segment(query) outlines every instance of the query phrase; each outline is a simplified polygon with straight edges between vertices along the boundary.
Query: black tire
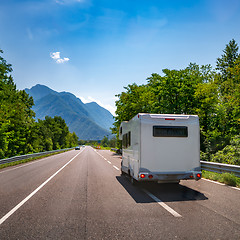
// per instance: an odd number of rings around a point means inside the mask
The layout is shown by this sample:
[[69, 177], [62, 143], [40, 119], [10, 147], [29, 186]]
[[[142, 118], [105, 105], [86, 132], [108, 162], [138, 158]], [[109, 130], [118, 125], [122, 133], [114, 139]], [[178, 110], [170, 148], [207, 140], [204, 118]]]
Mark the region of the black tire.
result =
[[125, 176], [127, 174], [121, 170], [121, 176]]
[[138, 185], [138, 181], [136, 180], [131, 176], [130, 177], [130, 181], [133, 186], [137, 186]]

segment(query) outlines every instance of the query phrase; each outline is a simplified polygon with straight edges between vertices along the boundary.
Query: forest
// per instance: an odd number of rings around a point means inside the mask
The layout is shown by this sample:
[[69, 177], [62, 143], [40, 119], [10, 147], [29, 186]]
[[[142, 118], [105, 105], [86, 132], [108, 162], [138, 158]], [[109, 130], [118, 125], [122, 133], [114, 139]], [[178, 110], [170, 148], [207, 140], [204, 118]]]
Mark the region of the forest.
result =
[[53, 118], [46, 116], [44, 120], [35, 120], [35, 114], [31, 109], [34, 104], [33, 99], [23, 90], [17, 90], [16, 86], [11, 75], [12, 70], [12, 66], [6, 62], [7, 61], [1, 56], [4, 51], [0, 50], [0, 159], [18, 155], [20, 155], [37, 152], [47, 151], [72, 147], [78, 145], [78, 137], [74, 132], [70, 133], [65, 121], [61, 117], [57, 116]]
[[233, 38], [225, 47], [221, 56], [216, 59], [216, 66], [214, 69], [210, 64], [200, 66], [194, 63], [190, 63], [185, 69], [176, 70], [162, 69], [163, 74], [154, 73], [147, 79], [147, 84], [138, 85], [134, 83], [125, 87], [125, 91], [117, 95], [116, 107], [117, 107], [113, 132], [118, 136], [119, 127], [122, 121], [128, 121], [138, 113], [184, 114], [195, 114], [199, 116], [200, 125], [201, 145], [201, 160], [211, 161], [231, 164], [240, 165], [240, 57], [238, 44]]

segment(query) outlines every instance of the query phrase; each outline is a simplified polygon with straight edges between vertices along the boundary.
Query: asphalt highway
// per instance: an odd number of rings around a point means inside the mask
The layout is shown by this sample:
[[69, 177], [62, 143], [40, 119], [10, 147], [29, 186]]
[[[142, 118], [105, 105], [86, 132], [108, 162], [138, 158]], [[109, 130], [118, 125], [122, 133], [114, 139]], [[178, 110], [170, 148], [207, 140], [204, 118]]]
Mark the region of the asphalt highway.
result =
[[149, 239], [153, 240], [166, 239], [240, 239], [240, 190], [201, 179], [200, 181], [181, 181], [179, 185], [173, 184], [142, 184], [134, 187], [126, 176], [120, 176], [120, 156], [112, 152], [104, 150], [96, 150], [90, 147], [84, 147], [80, 150], [74, 150], [45, 158], [28, 163], [0, 170], [0, 239], [109, 239]]

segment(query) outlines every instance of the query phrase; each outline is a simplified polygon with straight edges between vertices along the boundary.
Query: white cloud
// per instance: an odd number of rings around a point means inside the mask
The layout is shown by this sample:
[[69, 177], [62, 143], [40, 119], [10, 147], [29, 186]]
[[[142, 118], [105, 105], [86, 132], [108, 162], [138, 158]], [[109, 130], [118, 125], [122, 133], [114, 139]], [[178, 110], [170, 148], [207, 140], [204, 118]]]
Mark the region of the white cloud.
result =
[[101, 102], [98, 100], [97, 100], [90, 96], [88, 96], [88, 98], [90, 101], [91, 102], [95, 102], [99, 104], [100, 106]]
[[69, 58], [65, 58], [61, 59], [62, 58], [56, 60], [57, 63], [62, 63], [66, 62], [70, 60]]
[[60, 52], [52, 52], [54, 53], [50, 53], [51, 58], [55, 59], [55, 60], [60, 58]]
[[88, 98], [80, 97], [79, 97], [83, 103], [95, 102], [102, 107], [106, 109], [110, 112], [111, 112], [114, 117], [115, 115], [116, 107], [109, 104], [104, 104], [99, 100], [97, 100], [90, 96], [86, 97]]
[[51, 54], [50, 52], [50, 57], [56, 61], [56, 63], [60, 64], [63, 63], [64, 63], [70, 60], [70, 59], [65, 57], [63, 58], [60, 57], [60, 52], [52, 52]]
[[105, 108], [110, 112], [112, 112], [110, 113], [114, 116], [116, 116], [115, 111], [116, 111], [116, 107], [111, 106], [111, 105], [107, 104], [108, 105], [105, 105], [104, 109]]
[[83, 103], [88, 103], [91, 102], [87, 99], [83, 97], [78, 96], [78, 98], [80, 98]]

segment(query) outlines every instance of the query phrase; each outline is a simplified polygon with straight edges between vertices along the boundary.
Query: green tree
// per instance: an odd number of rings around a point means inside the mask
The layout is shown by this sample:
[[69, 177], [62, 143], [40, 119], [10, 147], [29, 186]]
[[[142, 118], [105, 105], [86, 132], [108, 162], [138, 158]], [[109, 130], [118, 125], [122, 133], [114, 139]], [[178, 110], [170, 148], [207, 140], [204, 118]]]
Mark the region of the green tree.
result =
[[53, 150], [59, 149], [62, 148], [66, 148], [67, 144], [67, 136], [69, 133], [69, 131], [64, 119], [63, 119], [59, 116], [55, 116], [54, 118], [47, 116], [46, 116], [44, 121], [43, 119], [43, 125], [45, 129], [46, 130], [42, 129], [42, 133], [44, 136], [44, 138], [49, 147], [51, 147], [51, 142]]
[[[1, 82], [6, 82], [10, 79], [9, 78], [8, 74], [11, 72], [12, 72], [12, 68], [11, 64], [8, 64], [4, 58], [0, 55], [0, 76]], [[3, 54], [3, 52], [0, 48], [0, 54]]]
[[152, 91], [151, 90], [148, 85], [142, 85], [138, 86], [138, 85], [134, 83], [126, 87], [125, 86], [126, 92], [122, 92], [121, 94], [115, 95], [119, 98], [116, 102], [117, 109], [115, 118], [114, 127], [112, 130], [112, 132], [118, 135], [118, 130], [122, 121], [128, 121], [138, 113], [140, 112], [144, 112], [146, 113], [151, 111], [151, 106], [153, 95]]
[[211, 161], [223, 163], [236, 165], [240, 165], [240, 136], [238, 135], [237, 135], [231, 139], [230, 144], [226, 146], [223, 150], [218, 151], [213, 157], [212, 155]]
[[117, 140], [115, 136], [113, 137], [109, 140], [109, 147], [114, 148], [118, 147], [117, 146]]
[[[32, 150], [31, 142], [29, 141], [29, 137], [31, 134], [31, 128], [34, 121], [34, 112], [30, 109], [33, 105], [33, 100], [25, 91], [21, 91], [17, 90], [12, 77], [10, 73], [12, 70], [11, 65], [7, 63], [5, 59], [0, 55], [0, 100], [1, 104], [0, 109], [0, 153], [1, 157], [8, 157], [20, 154], [24, 154]], [[4, 53], [1, 49], [0, 53]]]
[[[213, 115], [213, 110], [217, 101], [216, 87], [214, 84], [214, 78], [215, 74], [210, 65], [204, 65], [200, 67], [196, 64], [189, 64], [188, 67], [182, 70], [174, 70], [164, 69], [163, 71], [164, 75], [162, 76], [156, 73], [152, 74], [148, 79], [148, 84], [139, 86], [135, 84], [129, 85], [124, 89], [128, 90], [118, 95], [119, 99], [116, 103], [117, 107], [115, 121], [115, 128], [113, 132], [118, 134], [118, 130], [121, 123], [123, 121], [129, 120], [139, 112], [151, 113], [174, 114], [199, 114], [204, 131], [207, 131]], [[205, 137], [202, 133], [202, 142], [205, 142]]]
[[226, 46], [221, 57], [217, 59], [216, 69], [220, 71], [222, 81], [224, 81], [227, 77], [231, 77], [231, 72], [228, 71], [229, 68], [233, 68], [237, 59], [239, 58], [238, 49], [238, 45], [234, 39], [232, 39]]
[[46, 123], [46, 119], [44, 120], [42, 120], [38, 119], [38, 121], [35, 127], [34, 136], [34, 141], [35, 149], [37, 149], [41, 151], [49, 151], [53, 150], [53, 135], [51, 127], [50, 125]]
[[42, 120], [38, 119], [38, 122], [35, 127], [35, 130], [33, 131], [34, 135], [33, 143], [36, 149], [44, 151], [48, 151], [52, 150], [61, 149], [72, 147], [77, 145], [78, 143], [78, 138], [75, 132], [71, 133], [69, 131], [64, 119], [63, 119], [59, 116], [55, 116], [54, 118], [47, 116], [46, 116], [44, 120]]
[[148, 78], [148, 84], [151, 90], [154, 94], [154, 100], [151, 106], [151, 112], [157, 113], [161, 113], [184, 114], [193, 114], [198, 106], [198, 102], [195, 97], [195, 93], [197, 88], [199, 84], [207, 82], [212, 75], [208, 73], [212, 71], [210, 66], [202, 66], [201, 68], [195, 64], [190, 64], [186, 69], [180, 70], [173, 70], [165, 69], [163, 70], [164, 76], [161, 76], [157, 74], [152, 74], [152, 76]]
[[216, 113], [218, 116], [218, 120], [216, 128], [221, 131], [223, 137], [222, 146], [223, 147], [229, 144], [230, 140], [234, 135], [239, 134], [240, 128], [240, 81], [240, 57], [238, 51], [238, 46], [234, 39], [229, 42], [223, 52], [224, 54], [219, 58], [217, 60], [217, 68], [219, 71], [219, 73], [216, 77], [215, 81], [218, 86], [219, 91], [218, 96], [219, 100], [218, 109]]
[[101, 140], [101, 145], [104, 147], [108, 147], [109, 145], [109, 141], [107, 136], [103, 136], [105, 137]]
[[69, 148], [75, 146], [78, 144], [78, 138], [75, 132], [71, 133], [69, 132], [66, 137], [66, 146], [64, 147]]
[[184, 69], [180, 70], [173, 70], [165, 69], [163, 70], [164, 76], [161, 76], [157, 74], [153, 74], [148, 80], [148, 85], [150, 86], [155, 97], [152, 106], [151, 111], [157, 113], [193, 114], [199, 106], [199, 99], [196, 99], [195, 93], [200, 85], [211, 82], [213, 78], [212, 70], [210, 65], [204, 65], [200, 67], [196, 64], [190, 63], [188, 67]]

